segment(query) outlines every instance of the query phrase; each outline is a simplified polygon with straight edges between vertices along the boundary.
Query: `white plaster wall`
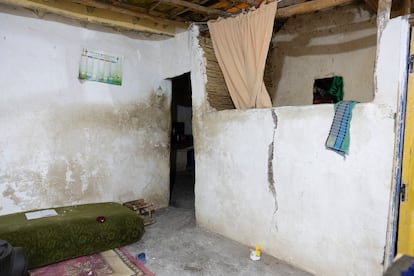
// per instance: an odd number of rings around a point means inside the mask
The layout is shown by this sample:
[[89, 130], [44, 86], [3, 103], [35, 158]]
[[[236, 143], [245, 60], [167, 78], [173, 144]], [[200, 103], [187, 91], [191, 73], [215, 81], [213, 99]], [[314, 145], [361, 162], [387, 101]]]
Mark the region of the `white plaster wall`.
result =
[[[209, 107], [205, 93], [206, 74], [204, 58], [200, 49], [194, 46], [192, 72], [196, 169], [196, 216], [198, 224], [210, 230], [251, 246], [260, 244], [265, 252], [318, 275], [382, 275], [390, 199], [393, 165], [394, 143], [394, 118], [401, 74], [404, 48], [408, 38], [407, 22], [398, 18], [390, 21], [383, 34], [380, 45], [377, 69], [378, 85], [375, 102], [358, 104], [353, 111], [351, 126], [351, 141], [349, 154], [345, 159], [324, 146], [334, 114], [332, 105], [303, 106], [241, 111], [237, 110], [215, 112]], [[394, 70], [398, 73], [387, 75], [388, 70]], [[274, 181], [275, 193], [271, 192]]]
[[178, 76], [190, 71], [191, 66], [190, 35], [190, 31], [183, 31], [176, 34], [175, 38], [163, 41], [160, 43], [161, 61], [161, 71], [162, 75], [166, 78], [170, 78]]
[[[158, 206], [167, 206], [169, 197], [169, 143], [171, 83], [164, 80], [165, 76], [161, 71], [173, 71], [173, 64], [162, 64], [161, 50], [163, 41], [146, 41], [111, 32], [100, 27], [90, 26], [94, 30], [81, 27], [77, 22], [47, 15], [44, 19], [33, 18], [32, 13], [0, 6], [0, 48], [1, 70], [0, 81], [2, 85], [0, 96], [0, 215], [30, 209], [82, 203], [108, 201], [123, 202], [140, 198], [144, 198]], [[122, 87], [95, 82], [81, 81], [77, 79], [80, 55], [82, 46], [124, 56]], [[174, 52], [175, 39], [169, 39], [172, 43], [170, 51]], [[155, 92], [158, 87], [162, 87], [162, 93]]]
[[374, 97], [374, 79], [373, 75], [376, 50], [376, 17], [361, 5], [355, 6], [351, 5], [330, 10], [326, 12], [296, 16], [289, 19], [272, 40], [273, 45], [271, 61], [273, 68], [273, 80], [274, 86], [270, 92], [272, 96], [274, 106], [284, 106], [307, 105], [312, 104], [313, 98], [313, 87], [315, 79], [337, 76], [342, 76], [344, 83], [344, 100], [355, 100], [361, 102], [371, 102]]

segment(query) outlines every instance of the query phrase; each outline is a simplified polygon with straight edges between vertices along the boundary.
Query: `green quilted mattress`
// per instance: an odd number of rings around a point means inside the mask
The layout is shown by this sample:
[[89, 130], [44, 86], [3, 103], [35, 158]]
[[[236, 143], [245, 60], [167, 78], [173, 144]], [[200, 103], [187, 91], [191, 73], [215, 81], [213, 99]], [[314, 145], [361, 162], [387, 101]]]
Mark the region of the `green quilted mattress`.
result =
[[54, 216], [27, 220], [24, 212], [0, 216], [0, 239], [5, 240], [16, 247], [23, 247], [28, 259], [28, 268], [33, 268], [84, 255], [89, 255], [95, 253], [130, 244], [139, 240], [144, 232], [144, 227], [143, 220], [135, 212], [120, 204], [116, 203], [97, 203], [93, 204], [88, 204], [54, 208], [58, 215]]

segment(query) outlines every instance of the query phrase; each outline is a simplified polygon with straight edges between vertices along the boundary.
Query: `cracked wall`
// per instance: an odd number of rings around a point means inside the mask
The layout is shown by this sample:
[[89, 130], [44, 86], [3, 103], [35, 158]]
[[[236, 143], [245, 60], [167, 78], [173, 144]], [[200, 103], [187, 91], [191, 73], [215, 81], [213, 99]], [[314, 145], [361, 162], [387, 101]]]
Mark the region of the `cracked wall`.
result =
[[[184, 60], [181, 65], [178, 70], [173, 61], [161, 63], [162, 57], [176, 51], [179, 46], [185, 44], [186, 36], [182, 34], [172, 40], [168, 50], [164, 41], [145, 41], [112, 32], [101, 27], [94, 30], [83, 28], [77, 22], [54, 17], [41, 19], [35, 18], [29, 11], [18, 11], [1, 6], [0, 15], [0, 53], [3, 69], [0, 78], [2, 89], [0, 105], [0, 193], [1, 200], [0, 215], [25, 210], [83, 203], [109, 201], [122, 202], [143, 198], [158, 207], [168, 205], [169, 195], [169, 147], [171, 83], [164, 80], [166, 72], [180, 74], [187, 70]], [[83, 46], [93, 49], [124, 56], [122, 87], [95, 82], [79, 81], [77, 77], [80, 55]]]
[[[278, 211], [277, 193], [275, 183], [276, 181], [274, 175], [274, 163], [273, 165], [274, 159], [275, 139], [276, 129], [277, 131], [278, 118], [275, 110], [273, 109], [270, 111], [272, 112], [273, 126], [273, 131], [272, 140], [268, 147], [268, 177], [268, 181], [269, 189], [271, 192], [274, 198], [274, 211], [273, 215], [276, 215], [277, 209]], [[274, 225], [277, 227], [277, 224]]]
[[233, 110], [217, 111], [209, 106], [206, 93], [207, 77], [203, 52], [193, 37], [192, 77], [194, 114], [193, 123], [196, 165], [196, 183], [195, 187], [197, 224], [210, 230], [250, 246], [261, 245], [264, 252], [318, 275], [340, 275], [344, 272], [355, 275], [382, 275], [388, 220], [393, 166], [395, 117], [400, 83], [403, 79], [404, 48], [408, 35], [401, 26], [408, 23], [399, 18], [390, 21], [382, 36], [377, 59], [378, 64], [376, 73], [380, 81], [373, 102], [359, 104], [354, 108], [351, 126], [351, 141], [349, 155], [345, 158], [324, 147], [334, 115], [333, 104], [277, 107], [270, 109]]

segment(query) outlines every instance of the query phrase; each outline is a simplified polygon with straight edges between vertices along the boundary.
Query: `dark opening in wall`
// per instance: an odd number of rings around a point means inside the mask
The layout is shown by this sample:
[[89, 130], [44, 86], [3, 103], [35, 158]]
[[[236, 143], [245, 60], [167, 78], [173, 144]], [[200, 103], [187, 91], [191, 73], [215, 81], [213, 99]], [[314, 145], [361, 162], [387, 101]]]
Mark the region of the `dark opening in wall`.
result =
[[343, 100], [343, 81], [342, 77], [338, 76], [333, 76], [335, 77], [318, 79], [314, 80], [313, 93], [313, 104], [330, 103], [336, 103]]

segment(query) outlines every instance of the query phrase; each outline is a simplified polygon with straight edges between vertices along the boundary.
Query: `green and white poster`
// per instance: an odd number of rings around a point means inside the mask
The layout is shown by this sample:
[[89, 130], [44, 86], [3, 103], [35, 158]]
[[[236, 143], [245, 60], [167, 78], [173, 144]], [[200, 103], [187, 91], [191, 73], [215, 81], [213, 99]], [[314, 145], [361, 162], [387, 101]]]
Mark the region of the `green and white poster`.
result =
[[117, 85], [122, 85], [122, 70], [123, 56], [117, 56], [98, 51], [88, 49], [84, 48], [82, 52], [79, 69], [79, 79], [86, 80], [101, 82]]

